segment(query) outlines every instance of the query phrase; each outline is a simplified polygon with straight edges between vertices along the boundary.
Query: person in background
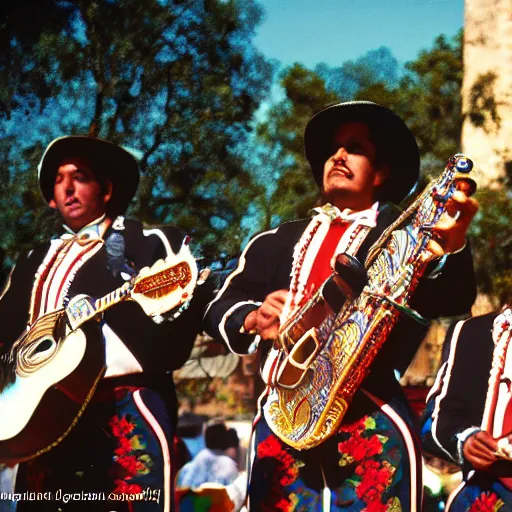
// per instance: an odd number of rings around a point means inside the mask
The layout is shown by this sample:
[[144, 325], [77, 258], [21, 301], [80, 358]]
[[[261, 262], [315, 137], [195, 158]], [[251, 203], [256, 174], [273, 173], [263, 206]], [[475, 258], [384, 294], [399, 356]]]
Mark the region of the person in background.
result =
[[204, 435], [206, 447], [197, 453], [197, 455], [179, 471], [176, 483], [176, 488], [196, 488], [204, 484], [214, 483], [226, 486], [234, 482], [238, 475], [238, 464], [229, 456], [225, 454], [229, 444], [228, 433], [225, 423], [217, 420], [212, 420], [206, 424]]
[[235, 428], [228, 428], [226, 435], [227, 440], [226, 443], [226, 447], [225, 454], [232, 458], [240, 466], [240, 460], [241, 452], [240, 441], [237, 432]]

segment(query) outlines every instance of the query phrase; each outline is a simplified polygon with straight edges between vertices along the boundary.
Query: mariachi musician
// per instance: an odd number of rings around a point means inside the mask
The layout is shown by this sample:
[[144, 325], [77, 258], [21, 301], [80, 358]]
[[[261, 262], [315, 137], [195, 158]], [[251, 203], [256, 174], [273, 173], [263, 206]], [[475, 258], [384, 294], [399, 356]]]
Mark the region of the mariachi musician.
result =
[[[262, 377], [268, 383], [274, 370], [271, 356], [277, 351], [269, 349], [280, 329], [332, 273], [334, 259], [340, 253], [349, 253], [364, 263], [370, 248], [383, 232], [400, 214], [396, 205], [405, 198], [416, 182], [419, 174], [419, 151], [414, 137], [402, 120], [389, 109], [371, 102], [357, 101], [334, 105], [322, 110], [309, 121], [304, 136], [305, 152], [320, 192], [321, 206], [312, 210], [312, 218], [287, 223], [253, 238], [243, 252], [238, 266], [207, 310], [206, 327], [211, 335], [224, 340], [236, 354], [246, 354], [258, 347], [264, 362]], [[422, 493], [421, 478], [421, 457], [413, 430], [411, 414], [395, 374], [406, 369], [426, 331], [426, 325], [402, 314], [391, 336], [375, 359], [371, 372], [357, 392], [337, 432], [310, 449], [296, 449], [276, 436], [259, 410], [255, 422], [248, 497], [251, 511], [370, 510], [420, 510]], [[476, 294], [470, 250], [465, 241], [466, 230], [478, 207], [473, 199], [459, 189], [447, 204], [448, 211], [435, 226], [436, 240], [429, 248], [437, 254], [417, 288], [411, 306], [425, 319], [462, 314], [470, 309]], [[260, 402], [265, 406], [265, 394]]]
[[434, 454], [461, 465], [464, 475], [464, 481], [450, 496], [446, 509], [452, 512], [461, 512], [477, 510], [499, 510], [503, 512], [512, 510], [512, 410], [511, 406], [512, 358], [512, 309], [506, 305], [499, 313], [491, 313], [459, 322], [445, 342], [449, 348], [449, 354], [439, 373], [431, 393], [430, 403], [433, 409], [429, 423], [430, 429], [423, 434], [424, 446]]
[[[188, 307], [180, 316], [174, 307], [171, 322], [169, 315], [149, 317], [137, 302], [127, 301], [112, 305], [103, 315], [84, 324], [83, 329], [87, 335], [85, 354], [74, 372], [49, 389], [27, 425], [18, 435], [1, 437], [0, 451], [4, 457], [31, 459], [19, 465], [16, 492], [46, 493], [43, 501], [20, 500], [17, 510], [54, 511], [104, 510], [129, 511], [168, 511], [172, 509], [173, 442], [176, 417], [176, 398], [171, 371], [180, 367], [189, 356], [205, 305], [211, 299], [205, 286], [195, 288]], [[69, 136], [54, 140], [45, 151], [39, 166], [39, 185], [43, 196], [64, 222], [61, 235], [21, 256], [8, 279], [0, 301], [1, 387], [0, 404], [5, 404], [12, 390], [20, 386], [16, 409], [9, 415], [2, 408], [2, 429], [13, 428], [28, 399], [23, 398], [21, 384], [28, 375], [35, 382], [58, 372], [78, 353], [81, 337], [77, 337], [67, 356], [56, 365], [67, 344], [62, 343], [56, 351], [53, 341], [40, 342], [36, 349], [23, 349], [16, 340], [46, 314], [64, 307], [82, 294], [98, 299], [130, 282], [142, 268], [151, 266], [158, 260], [181, 254], [193, 259], [188, 246], [188, 238], [175, 227], [145, 230], [139, 222], [122, 217], [136, 192], [139, 180], [138, 163], [130, 152], [108, 141], [82, 136]], [[52, 449], [47, 440], [70, 404], [76, 401], [78, 389], [96, 367], [99, 379], [91, 388], [92, 400], [68, 435]], [[93, 504], [80, 498], [63, 501], [62, 495], [96, 497]], [[63, 405], [56, 405], [48, 399], [61, 389]], [[35, 444], [39, 437], [45, 440], [39, 456]], [[18, 363], [15, 380], [7, 364]], [[34, 443], [33, 453], [22, 453]], [[67, 384], [71, 380], [79, 385], [76, 389]], [[122, 498], [130, 495], [139, 497], [130, 501]], [[24, 442], [15, 441], [28, 432]], [[100, 346], [99, 351], [91, 355], [94, 346]], [[43, 404], [51, 409], [42, 412]], [[62, 328], [56, 325], [54, 333]]]

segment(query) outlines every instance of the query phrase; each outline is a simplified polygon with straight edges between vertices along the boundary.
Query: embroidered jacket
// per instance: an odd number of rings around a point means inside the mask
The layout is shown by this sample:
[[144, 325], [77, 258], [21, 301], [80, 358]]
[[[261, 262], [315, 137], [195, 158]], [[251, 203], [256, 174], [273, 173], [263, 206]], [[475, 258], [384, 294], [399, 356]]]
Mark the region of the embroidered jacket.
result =
[[[258, 308], [268, 294], [278, 289], [289, 289], [296, 246], [311, 222], [307, 219], [284, 224], [277, 228], [254, 237], [245, 249], [240, 259], [238, 267], [228, 279], [214, 301], [209, 305], [205, 318], [205, 329], [214, 337], [224, 340], [232, 351], [239, 354], [245, 354], [252, 350], [255, 336], [244, 332], [242, 328], [245, 317], [250, 311]], [[447, 257], [444, 266], [430, 278], [425, 277], [416, 290], [411, 305], [426, 318], [461, 315], [469, 310], [476, 296], [476, 289], [470, 250], [467, 246], [463, 251]], [[405, 371], [426, 332], [427, 328], [402, 315], [389, 340], [385, 343], [374, 362], [371, 374], [365, 383], [365, 387], [382, 398], [386, 398], [387, 390], [394, 394], [399, 393], [393, 370]], [[371, 229], [356, 254], [360, 261], [364, 262], [369, 249], [379, 236], [399, 215], [397, 208], [391, 205], [385, 205], [379, 209], [376, 225]], [[268, 347], [263, 342], [263, 351]]]
[[[127, 272], [136, 273], [143, 267], [150, 266], [160, 258], [165, 258], [170, 250], [177, 254], [185, 237], [181, 231], [172, 227], [144, 230], [139, 222], [125, 220], [122, 229], [115, 230], [116, 223], [108, 229], [100, 241], [82, 245], [70, 239], [71, 248], [62, 250], [63, 244], [67, 243], [70, 235], [66, 234], [21, 256], [8, 279], [0, 301], [0, 352], [5, 352], [24, 331], [27, 325], [42, 313], [62, 307], [66, 299], [83, 293], [94, 298], [102, 297], [122, 285], [129, 276]], [[145, 314], [137, 303], [130, 301], [117, 304], [105, 311], [102, 326], [106, 349], [106, 381], [113, 385], [139, 385], [161, 390], [173, 404], [175, 398], [171, 375], [167, 374], [183, 365], [190, 353], [195, 338], [201, 327], [200, 318], [211, 292], [205, 287], [198, 287], [188, 309], [172, 322], [166, 321], [158, 324]], [[103, 243], [115, 232], [124, 238], [124, 251], [117, 251], [123, 261], [115, 273], [111, 268], [117, 265]], [[116, 253], [115, 249], [109, 247], [110, 253]]]
[[[426, 450], [435, 455], [464, 466], [466, 461], [463, 456], [463, 444], [468, 437], [481, 429], [491, 380], [493, 361], [497, 339], [493, 337], [498, 330], [497, 322], [504, 316], [491, 313], [463, 321], [456, 324], [445, 340], [445, 345], [448, 351], [446, 359], [439, 371], [434, 385], [429, 395], [426, 414], [422, 432], [422, 441]], [[508, 404], [509, 392], [496, 395], [494, 409], [485, 412], [485, 416], [492, 415], [494, 425], [493, 434], [496, 438], [502, 433], [501, 428], [504, 424], [504, 414]], [[506, 375], [510, 375], [511, 358], [504, 353]], [[502, 374], [498, 379], [502, 381], [501, 385], [506, 387], [506, 380]], [[512, 319], [512, 313], [509, 308], [508, 315]]]

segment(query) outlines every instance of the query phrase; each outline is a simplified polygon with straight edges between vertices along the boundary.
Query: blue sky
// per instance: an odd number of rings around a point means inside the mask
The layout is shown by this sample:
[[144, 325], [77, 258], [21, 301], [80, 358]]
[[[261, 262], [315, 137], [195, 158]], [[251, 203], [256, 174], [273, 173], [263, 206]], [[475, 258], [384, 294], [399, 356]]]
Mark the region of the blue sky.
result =
[[388, 46], [396, 58], [401, 62], [415, 59], [420, 50], [431, 46], [435, 37], [442, 33], [452, 37], [463, 26], [463, 0], [258, 0], [266, 11], [266, 18], [257, 29], [255, 44], [267, 57], [279, 59], [284, 66], [300, 61], [310, 68], [321, 62], [325, 62], [331, 66], [340, 66], [345, 60], [353, 59], [381, 46]]

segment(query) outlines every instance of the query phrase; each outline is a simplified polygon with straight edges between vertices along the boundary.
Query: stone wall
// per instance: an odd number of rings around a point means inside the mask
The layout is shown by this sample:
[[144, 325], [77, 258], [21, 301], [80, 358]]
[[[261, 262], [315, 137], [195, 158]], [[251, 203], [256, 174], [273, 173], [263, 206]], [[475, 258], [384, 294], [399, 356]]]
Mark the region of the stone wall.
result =
[[498, 180], [505, 175], [507, 165], [512, 167], [512, 0], [465, 0], [464, 55], [464, 74], [462, 91], [463, 109], [465, 116], [462, 133], [462, 151], [473, 159], [479, 185], [499, 186]]

